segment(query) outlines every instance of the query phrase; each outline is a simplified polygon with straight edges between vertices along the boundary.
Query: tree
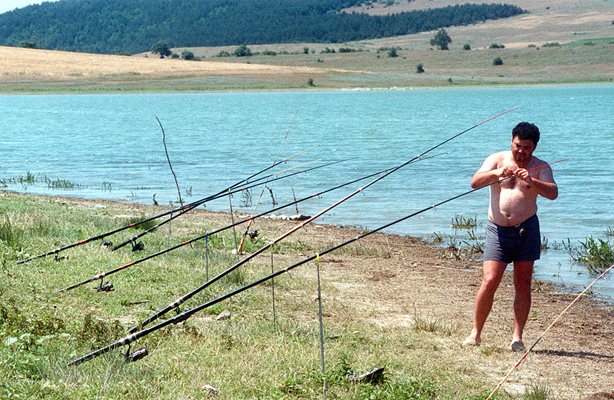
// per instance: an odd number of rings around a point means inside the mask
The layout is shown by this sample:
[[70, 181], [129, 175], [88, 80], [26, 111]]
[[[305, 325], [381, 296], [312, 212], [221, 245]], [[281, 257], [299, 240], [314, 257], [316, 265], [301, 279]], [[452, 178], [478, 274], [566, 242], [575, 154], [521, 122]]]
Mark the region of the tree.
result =
[[425, 72], [424, 67], [422, 63], [421, 63], [416, 66], [416, 73], [423, 73]]
[[154, 54], [159, 54], [160, 58], [164, 58], [166, 56], [171, 56], [172, 52], [167, 43], [163, 42], [158, 42], [152, 46], [151, 52]]
[[441, 28], [435, 35], [433, 39], [431, 39], [430, 44], [433, 46], [437, 46], [441, 50], [449, 50], [448, 44], [452, 42], [452, 40], [445, 29]]
[[471, 46], [468, 44], [464, 44], [463, 49], [466, 50], [471, 50]]
[[185, 60], [194, 60], [195, 56], [194, 56], [193, 52], [192, 52], [188, 50], [183, 50], [181, 57]]
[[503, 61], [500, 57], [496, 57], [493, 61], [493, 65], [497, 66], [499, 65], [503, 65]]
[[232, 53], [237, 57], [241, 57], [252, 56], [252, 52], [250, 48], [245, 45], [242, 45], [235, 49], [236, 50]]
[[394, 47], [393, 47], [388, 50], [388, 57], [395, 58], [393, 57], [398, 57], [397, 49]]

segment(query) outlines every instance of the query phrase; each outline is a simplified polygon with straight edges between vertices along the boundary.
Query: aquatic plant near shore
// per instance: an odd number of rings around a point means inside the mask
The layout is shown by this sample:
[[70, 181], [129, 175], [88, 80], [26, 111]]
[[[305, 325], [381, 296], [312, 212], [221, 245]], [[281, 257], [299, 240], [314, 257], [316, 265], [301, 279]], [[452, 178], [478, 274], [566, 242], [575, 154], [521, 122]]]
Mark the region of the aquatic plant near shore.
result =
[[596, 239], [590, 236], [583, 241], [579, 242], [580, 247], [569, 247], [568, 250], [572, 260], [582, 265], [584, 265], [591, 274], [598, 274], [604, 271], [614, 263], [614, 245], [608, 236], [606, 239], [598, 238]]

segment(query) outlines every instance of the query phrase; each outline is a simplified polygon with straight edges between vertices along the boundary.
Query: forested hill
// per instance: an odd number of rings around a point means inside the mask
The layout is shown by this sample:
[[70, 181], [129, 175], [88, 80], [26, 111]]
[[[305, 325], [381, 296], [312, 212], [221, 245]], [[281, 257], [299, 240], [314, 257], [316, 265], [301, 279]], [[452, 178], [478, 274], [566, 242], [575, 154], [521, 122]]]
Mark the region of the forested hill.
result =
[[341, 12], [345, 8], [362, 3], [366, 0], [63, 0], [30, 6], [0, 15], [0, 45], [37, 47], [49, 49], [99, 53], [135, 53], [149, 50], [155, 42], [163, 41], [173, 47], [306, 42], [338, 42], [396, 36], [450, 26], [471, 24], [489, 19], [507, 18], [522, 13], [522, 9], [512, 5], [500, 4], [467, 4], [382, 16]]

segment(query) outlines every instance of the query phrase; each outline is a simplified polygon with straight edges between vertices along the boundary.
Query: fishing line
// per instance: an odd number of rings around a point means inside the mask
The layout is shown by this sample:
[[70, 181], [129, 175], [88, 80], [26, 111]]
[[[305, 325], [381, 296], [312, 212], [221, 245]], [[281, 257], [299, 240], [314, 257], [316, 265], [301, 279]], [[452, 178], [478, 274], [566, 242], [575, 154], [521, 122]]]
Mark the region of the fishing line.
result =
[[[322, 215], [338, 206], [391, 174], [408, 165], [419, 160], [424, 156], [441, 146], [469, 131], [487, 122], [517, 109], [515, 108], [500, 113], [477, 124], [472, 127], [454, 135], [399, 165], [390, 169], [378, 177], [344, 197], [313, 215], [306, 220], [287, 231], [268, 244], [263, 246], [248, 256], [231, 266], [200, 286], [182, 296], [141, 323], [140, 327], [145, 326], [171, 310], [176, 309], [178, 305], [182, 304], [186, 301], [212, 284], [230, 273], [254, 258], [270, 247], [307, 225]], [[130, 330], [131, 332], [139, 329], [138, 325]]]
[[[290, 125], [286, 131], [284, 137], [276, 155], [274, 160], [274, 164], [277, 161], [282, 151], [287, 139], [289, 133], [294, 124], [296, 117], [298, 113], [298, 109], [295, 113]], [[240, 243], [237, 250], [237, 255], [242, 254], [242, 251], [246, 237], [253, 223], [253, 220], [250, 220], [242, 235]], [[263, 196], [266, 183], [262, 188], [255, 206], [253, 212], [255, 213], [258, 207]], [[272, 205], [275, 206], [275, 204]]]
[[[109, 271], [103, 272], [67, 287], [59, 290], [61, 292], [71, 290], [78, 287], [93, 281], [104, 278], [104, 277], [118, 272], [168, 252], [187, 245], [211, 235], [218, 233], [224, 230], [232, 228], [238, 225], [260, 216], [268, 214], [293, 204], [293, 202], [265, 212], [257, 216], [240, 221], [192, 239], [180, 243], [137, 260], [128, 263]], [[289, 177], [295, 174], [302, 173], [319, 168], [343, 162], [344, 160], [326, 164], [321, 166], [313, 167], [307, 170], [297, 172], [275, 179], [280, 179]], [[299, 201], [306, 200], [314, 196], [309, 196]]]
[[[311, 170], [309, 169], [286, 175], [280, 175], [282, 174], [312, 163], [321, 161], [319, 160], [312, 161], [303, 163], [257, 179], [251, 182], [246, 186], [240, 186], [236, 185], [231, 189], [224, 193], [220, 193], [211, 197], [197, 206], [183, 208], [180, 212], [175, 215], [171, 214], [170, 218], [164, 220], [152, 227], [132, 237], [113, 247], [111, 250], [113, 252], [138, 239], [150, 233], [174, 219], [179, 217], [199, 206], [207, 202], [219, 199], [227, 196], [230, 197], [234, 194], [240, 192], [259, 186], [264, 185], [268, 182], [271, 182]], [[268, 179], [266, 182], [262, 183], [264, 179]], [[269, 179], [275, 176], [278, 178]], [[322, 168], [323, 166], [318, 167]]]
[[[89, 243], [112, 235], [130, 228], [134, 228], [140, 225], [148, 222], [187, 208], [194, 208], [199, 206], [215, 197], [226, 193], [229, 189], [233, 189], [242, 184], [247, 184], [250, 179], [263, 173], [277, 165], [272, 165], [274, 166], [269, 166], [256, 173], [251, 175], [243, 180], [239, 181], [214, 195], [203, 198], [188, 204], [183, 207], [167, 211], [153, 216], [140, 221], [99, 234], [70, 244], [59, 247], [55, 249], [29, 258], [24, 260], [20, 260], [16, 262], [17, 265], [25, 263], [51, 255], [57, 254], [63, 251]], [[295, 154], [285, 160], [280, 161], [276, 164], [278, 165], [291, 159], [305, 152], [312, 148], [309, 148], [304, 151]]]
[[[134, 332], [138, 327], [131, 329], [132, 334], [113, 343], [68, 362], [70, 366], [78, 365], [114, 349], [131, 343], [146, 335], [171, 324], [180, 322], [189, 318], [194, 314], [210, 306], [276, 277], [295, 268], [356, 241], [394, 225], [433, 208], [474, 192], [483, 188], [499, 182], [498, 180], [492, 183], [445, 200], [433, 206], [428, 207], [380, 227], [318, 253], [292, 265], [271, 274], [201, 305], [187, 310], [150, 327]], [[303, 223], [292, 229], [278, 239], [285, 237], [314, 219], [372, 185], [385, 177], [416, 160], [446, 143], [463, 134], [491, 120], [517, 109], [517, 107], [493, 116], [443, 141], [391, 170], [328, 207], [323, 210]], [[178, 302], [189, 295], [197, 292], [195, 290], [186, 295], [142, 323], [140, 327], [144, 326], [169, 310], [176, 309]], [[239, 263], [209, 281], [213, 282], [223, 274], [229, 273], [241, 263]], [[257, 251], [255, 255], [260, 253], [277, 242], [277, 240]], [[209, 282], [196, 289], [203, 289], [208, 286]], [[251, 259], [248, 257], [245, 261]]]
[[507, 374], [497, 385], [489, 395], [486, 400], [491, 400], [494, 395], [498, 390], [507, 380], [511, 375], [520, 365], [524, 361], [528, 355], [532, 350], [542, 339], [546, 334], [558, 321], [592, 286], [605, 276], [608, 272], [614, 268], [614, 264], [608, 268], [594, 280], [580, 293], [576, 297], [553, 321], [537, 339], [526, 351]]

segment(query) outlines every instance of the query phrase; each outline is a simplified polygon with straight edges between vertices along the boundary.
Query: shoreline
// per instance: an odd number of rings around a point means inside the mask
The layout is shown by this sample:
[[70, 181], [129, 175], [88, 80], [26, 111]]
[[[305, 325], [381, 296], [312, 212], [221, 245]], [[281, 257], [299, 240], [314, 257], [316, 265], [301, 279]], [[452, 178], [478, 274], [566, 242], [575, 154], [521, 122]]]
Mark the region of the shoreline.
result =
[[[442, 90], [495, 89], [555, 87], [614, 86], [614, 81], [585, 81], [542, 83], [525, 82], [521, 83], [492, 83], [476, 84], [424, 85], [417, 85], [382, 87], [351, 87], [337, 88], [333, 87], [317, 88], [298, 87], [294, 88], [260, 88], [205, 89], [200, 90], [190, 89], [177, 89], [173, 90], [165, 89], [129, 89], [122, 87], [107, 90], [93, 89], [81, 89], [67, 90], [63, 89], [51, 90], [44, 88], [29, 90], [1, 90], [2, 82], [0, 82], [0, 96], [24, 96], [67, 95], [136, 95], [141, 94], [145, 95], [188, 94], [248, 93], [305, 92], [342, 92], [399, 91]], [[78, 82], [62, 82], [66, 85], [76, 84]]]
[[[171, 208], [162, 205], [158, 206], [118, 199], [76, 197], [26, 193], [3, 189], [0, 189], [0, 196], [6, 193], [13, 196], [18, 196], [38, 198], [54, 201], [68, 202], [77, 205], [84, 203], [92, 205], [100, 204], [115, 205], [139, 209], [154, 209], [161, 213]], [[442, 252], [448, 253], [450, 258], [454, 251], [442, 245], [427, 241], [424, 237], [393, 233], [377, 232], [377, 234], [386, 237], [392, 237], [405, 238], [411, 241], [419, 241], [432, 250], [432, 257], [439, 256]], [[586, 287], [580, 289], [564, 282], [553, 281], [540, 279], [534, 276], [533, 281], [551, 288], [552, 294], [564, 296], [576, 296]], [[337, 229], [352, 232], [357, 235], [365, 231], [365, 228], [344, 224], [339, 225], [314, 221], [313, 225], [333, 230]], [[600, 294], [593, 292], [584, 295], [597, 305], [614, 306], [614, 297]], [[277, 216], [264, 216], [253, 220], [260, 220], [291, 224], [300, 222], [300, 219], [293, 218], [293, 214]], [[229, 212], [195, 208], [190, 211], [204, 215], [215, 215], [222, 219], [232, 220]], [[481, 274], [481, 258], [465, 254], [462, 258], [464, 262], [478, 265]], [[234, 212], [236, 216], [248, 222], [251, 217], [250, 213]], [[510, 272], [511, 265], [505, 271]], [[460, 248], [458, 255], [463, 254]]]

